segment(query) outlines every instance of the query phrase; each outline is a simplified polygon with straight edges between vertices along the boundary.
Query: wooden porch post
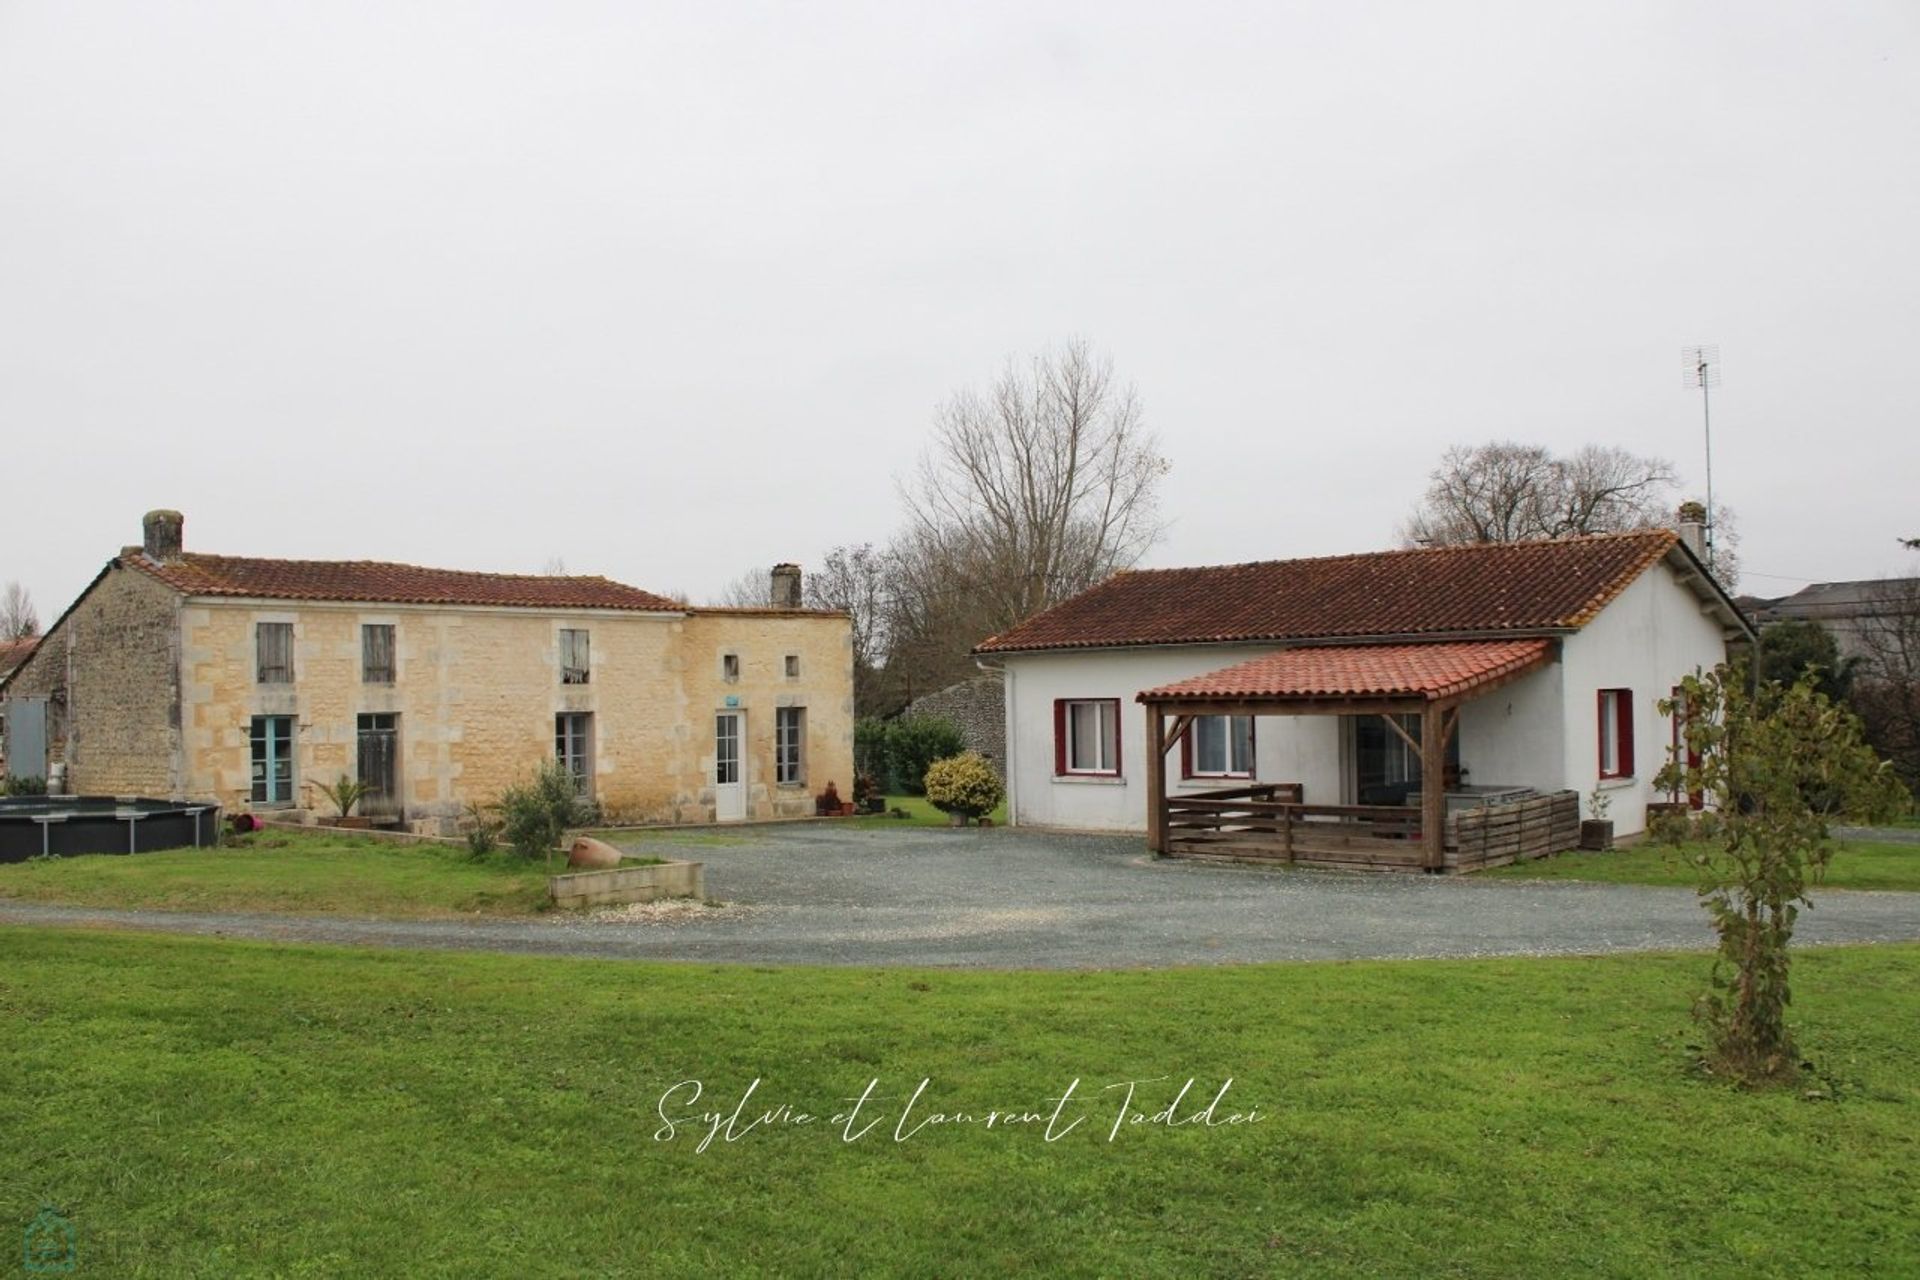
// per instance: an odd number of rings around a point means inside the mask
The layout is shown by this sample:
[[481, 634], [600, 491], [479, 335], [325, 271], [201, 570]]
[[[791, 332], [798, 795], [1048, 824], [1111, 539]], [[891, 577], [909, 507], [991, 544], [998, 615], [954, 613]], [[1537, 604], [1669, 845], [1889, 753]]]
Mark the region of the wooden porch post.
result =
[[1444, 865], [1445, 818], [1446, 814], [1445, 771], [1446, 726], [1444, 713], [1434, 703], [1427, 703], [1422, 712], [1421, 761], [1422, 830], [1426, 868], [1439, 869]]
[[1149, 850], [1163, 856], [1167, 851], [1167, 828], [1164, 724], [1161, 706], [1148, 702], [1144, 707], [1146, 715], [1147, 823], [1147, 841]]

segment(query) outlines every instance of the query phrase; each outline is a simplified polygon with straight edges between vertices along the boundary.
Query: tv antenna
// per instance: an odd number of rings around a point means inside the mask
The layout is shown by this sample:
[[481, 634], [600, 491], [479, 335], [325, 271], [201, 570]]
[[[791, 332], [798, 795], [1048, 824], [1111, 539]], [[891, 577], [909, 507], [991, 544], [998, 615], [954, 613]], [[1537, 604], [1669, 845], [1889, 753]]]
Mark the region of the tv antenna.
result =
[[1717, 345], [1696, 345], [1683, 348], [1683, 386], [1699, 389], [1702, 398], [1706, 492], [1706, 546], [1709, 571], [1714, 568], [1714, 533], [1715, 511], [1713, 501], [1710, 400], [1710, 391], [1721, 384], [1721, 362]]

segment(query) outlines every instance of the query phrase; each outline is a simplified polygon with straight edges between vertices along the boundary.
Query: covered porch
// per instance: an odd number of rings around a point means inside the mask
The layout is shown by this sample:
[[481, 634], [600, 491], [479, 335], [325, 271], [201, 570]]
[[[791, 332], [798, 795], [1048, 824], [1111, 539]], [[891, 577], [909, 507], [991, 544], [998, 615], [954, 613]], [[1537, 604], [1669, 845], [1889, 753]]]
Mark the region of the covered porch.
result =
[[[1554, 639], [1534, 639], [1322, 646], [1284, 650], [1137, 695], [1146, 715], [1149, 847], [1161, 855], [1286, 862], [1359, 869], [1441, 871], [1468, 870], [1571, 847], [1577, 837], [1580, 804], [1575, 793], [1447, 786], [1447, 753], [1465, 705], [1547, 666], [1557, 658]], [[1192, 732], [1197, 719], [1209, 716], [1377, 716], [1419, 762], [1420, 787], [1401, 804], [1314, 804], [1298, 783], [1269, 782], [1170, 795], [1166, 778], [1167, 754]]]

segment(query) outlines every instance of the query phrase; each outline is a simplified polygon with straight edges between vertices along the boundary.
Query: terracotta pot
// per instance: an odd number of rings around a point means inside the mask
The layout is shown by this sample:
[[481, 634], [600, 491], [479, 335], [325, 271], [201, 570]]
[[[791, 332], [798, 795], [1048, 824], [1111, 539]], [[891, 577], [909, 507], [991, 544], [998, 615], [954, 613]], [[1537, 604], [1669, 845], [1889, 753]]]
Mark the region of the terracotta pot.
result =
[[575, 839], [569, 852], [568, 867], [582, 869], [608, 869], [618, 867], [621, 860], [620, 851], [615, 847], [593, 838], [583, 836]]

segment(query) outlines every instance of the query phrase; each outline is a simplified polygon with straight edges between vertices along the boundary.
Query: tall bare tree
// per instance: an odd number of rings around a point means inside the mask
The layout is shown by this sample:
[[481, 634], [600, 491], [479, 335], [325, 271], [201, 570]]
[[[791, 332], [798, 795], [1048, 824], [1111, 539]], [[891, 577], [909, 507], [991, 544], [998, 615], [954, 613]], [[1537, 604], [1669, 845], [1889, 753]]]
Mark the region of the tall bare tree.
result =
[[857, 714], [863, 716], [894, 709], [879, 705], [884, 698], [882, 687], [890, 623], [893, 614], [888, 553], [869, 544], [833, 547], [819, 569], [805, 577], [805, 597], [809, 606], [842, 610], [851, 615], [855, 705]]
[[917, 590], [964, 595], [977, 604], [986, 630], [968, 638], [970, 644], [1068, 597], [1137, 562], [1164, 531], [1155, 510], [1159, 484], [1169, 468], [1144, 420], [1136, 390], [1115, 380], [1110, 359], [1093, 354], [1085, 341], [1077, 339], [1020, 363], [1011, 361], [986, 390], [963, 389], [937, 411], [931, 443], [903, 496], [910, 520], [902, 558], [919, 563]]
[[1678, 477], [1664, 460], [1640, 457], [1613, 446], [1588, 446], [1568, 457], [1556, 457], [1543, 447], [1507, 442], [1449, 448], [1431, 476], [1426, 494], [1401, 528], [1406, 543], [1429, 545], [1527, 540], [1651, 527], [1669, 519], [1671, 494]]
[[765, 567], [758, 567], [745, 570], [729, 581], [708, 604], [726, 607], [765, 607], [771, 603], [771, 570]]
[[41, 630], [38, 615], [29, 592], [16, 581], [10, 581], [0, 593], [0, 640], [13, 640], [37, 636]]

